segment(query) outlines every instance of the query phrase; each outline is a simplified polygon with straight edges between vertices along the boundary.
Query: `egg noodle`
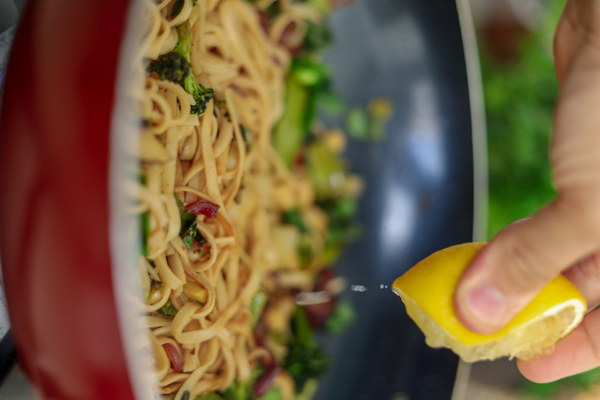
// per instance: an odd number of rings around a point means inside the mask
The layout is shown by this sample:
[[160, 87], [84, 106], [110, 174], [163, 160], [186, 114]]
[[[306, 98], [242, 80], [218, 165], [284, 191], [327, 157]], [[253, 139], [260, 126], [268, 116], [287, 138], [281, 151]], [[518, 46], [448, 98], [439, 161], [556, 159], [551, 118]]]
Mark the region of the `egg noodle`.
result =
[[[322, 267], [318, 255], [324, 251], [327, 214], [315, 204], [314, 189], [305, 168], [287, 166], [272, 146], [271, 135], [283, 112], [286, 76], [292, 57], [288, 49], [303, 42], [307, 21], [319, 22], [320, 16], [304, 4], [285, 0], [200, 0], [196, 1], [144, 0], [144, 8], [151, 22], [141, 47], [146, 64], [173, 50], [178, 42], [177, 27], [187, 23], [191, 34], [190, 68], [197, 82], [215, 92], [202, 113], [191, 112], [196, 101], [180, 84], [162, 79], [154, 73], [146, 73], [144, 94], [141, 106], [143, 122], [140, 137], [140, 181], [136, 190], [139, 195], [139, 211], [146, 229], [143, 246], [145, 254], [139, 259], [144, 291], [148, 294], [145, 306], [160, 389], [165, 398], [180, 400], [227, 389], [232, 383], [249, 381], [256, 366], [267, 364], [274, 353], [279, 359], [286, 354], [281, 345], [274, 344], [268, 349], [256, 339], [251, 306], [258, 291], [265, 291], [270, 299], [271, 325], [286, 331], [285, 323], [292, 314], [295, 304], [288, 290], [311, 290], [315, 275]], [[298, 208], [310, 230], [309, 244], [313, 258], [306, 264], [298, 254], [299, 233], [296, 228], [282, 222], [282, 212]], [[294, 399], [294, 380], [282, 369], [272, 379], [284, 399]], [[280, 12], [266, 27], [261, 18], [261, 12], [277, 1]], [[353, 191], [358, 192], [358, 181], [352, 176]], [[280, 45], [285, 36], [286, 47]]]

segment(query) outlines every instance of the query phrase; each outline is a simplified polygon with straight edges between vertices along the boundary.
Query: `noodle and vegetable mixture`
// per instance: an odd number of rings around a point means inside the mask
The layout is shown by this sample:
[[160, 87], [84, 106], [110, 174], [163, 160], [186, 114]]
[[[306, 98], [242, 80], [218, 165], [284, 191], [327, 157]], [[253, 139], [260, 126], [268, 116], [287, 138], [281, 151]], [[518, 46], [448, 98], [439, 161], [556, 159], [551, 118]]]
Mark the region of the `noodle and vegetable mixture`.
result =
[[330, 97], [328, 74], [318, 55], [330, 38], [323, 21], [332, 6], [328, 0], [145, 0], [145, 9], [152, 20], [143, 45], [146, 72], [140, 140], [140, 220], [143, 256], [139, 260], [147, 299], [145, 305], [160, 389], [165, 399], [188, 400], [309, 399], [316, 387], [316, 378], [326, 370], [329, 361], [316, 343], [314, 332], [325, 327], [334, 329], [349, 311], [336, 297], [345, 285], [329, 268], [344, 244], [357, 232], [352, 222], [356, 200], [361, 188], [360, 179], [348, 173], [340, 157], [346, 139], [340, 131], [323, 127], [314, 120], [318, 103]]

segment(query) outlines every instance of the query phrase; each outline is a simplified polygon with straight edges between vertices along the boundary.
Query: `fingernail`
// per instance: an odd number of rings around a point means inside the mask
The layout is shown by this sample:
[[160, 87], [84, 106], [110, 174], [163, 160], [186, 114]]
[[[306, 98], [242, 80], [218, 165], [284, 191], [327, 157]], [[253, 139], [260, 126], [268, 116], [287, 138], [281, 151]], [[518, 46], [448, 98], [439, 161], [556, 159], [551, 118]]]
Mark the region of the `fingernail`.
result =
[[470, 292], [467, 298], [467, 306], [470, 312], [479, 320], [493, 326], [498, 326], [503, 323], [507, 310], [507, 303], [505, 298], [499, 290], [489, 286], [482, 286], [476, 288]]

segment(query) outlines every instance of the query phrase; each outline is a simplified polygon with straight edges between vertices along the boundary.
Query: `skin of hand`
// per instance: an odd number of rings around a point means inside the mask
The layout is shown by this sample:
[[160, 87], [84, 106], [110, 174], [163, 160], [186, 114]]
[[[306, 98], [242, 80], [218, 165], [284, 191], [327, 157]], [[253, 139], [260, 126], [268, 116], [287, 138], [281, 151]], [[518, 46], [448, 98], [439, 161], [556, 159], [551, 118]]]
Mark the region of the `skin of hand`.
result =
[[[464, 324], [475, 332], [488, 333], [501, 329], [551, 279], [562, 273], [578, 287], [586, 298], [591, 310], [600, 303], [600, 0], [568, 0], [555, 33], [554, 48], [555, 69], [560, 88], [555, 110], [550, 155], [553, 168], [552, 178], [558, 193], [556, 199], [541, 209], [531, 217], [508, 226], [489, 242], [470, 264], [458, 285], [455, 294], [456, 311]], [[518, 367], [525, 377], [536, 382], [549, 382], [600, 366], [600, 308], [587, 313], [581, 325], [559, 343], [552, 353], [528, 362], [517, 360]]]

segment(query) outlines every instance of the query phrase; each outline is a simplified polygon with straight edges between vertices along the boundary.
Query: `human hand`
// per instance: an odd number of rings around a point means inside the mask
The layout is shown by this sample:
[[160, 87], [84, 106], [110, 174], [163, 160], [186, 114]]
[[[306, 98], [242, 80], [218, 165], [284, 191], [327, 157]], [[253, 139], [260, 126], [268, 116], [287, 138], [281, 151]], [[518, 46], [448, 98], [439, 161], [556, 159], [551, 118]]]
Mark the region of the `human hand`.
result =
[[[554, 52], [556, 73], [561, 88], [555, 111], [550, 156], [553, 169], [553, 181], [558, 193], [556, 199], [529, 218], [513, 224], [503, 230], [476, 256], [462, 278], [455, 293], [456, 309], [463, 323], [474, 331], [488, 333], [500, 329], [551, 279], [562, 272], [580, 289], [591, 307], [600, 303], [600, 0], [569, 0], [556, 30]], [[600, 309], [587, 314], [581, 325], [559, 343], [553, 353], [528, 362], [518, 361], [519, 368], [524, 376], [533, 381], [548, 382], [600, 366]]]

